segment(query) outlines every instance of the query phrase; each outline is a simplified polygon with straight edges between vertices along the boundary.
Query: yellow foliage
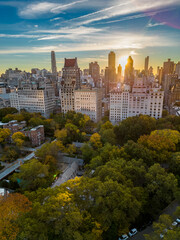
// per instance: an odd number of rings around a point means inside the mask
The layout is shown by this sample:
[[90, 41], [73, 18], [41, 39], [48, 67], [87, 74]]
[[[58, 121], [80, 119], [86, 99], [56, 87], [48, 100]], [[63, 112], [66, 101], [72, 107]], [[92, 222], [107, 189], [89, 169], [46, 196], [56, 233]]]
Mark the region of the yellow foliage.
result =
[[97, 133], [95, 133], [91, 136], [90, 141], [94, 148], [101, 148], [102, 147], [101, 136]]
[[0, 143], [2, 143], [10, 136], [11, 132], [9, 129], [0, 129]]
[[27, 198], [23, 195], [16, 193], [14, 194], [10, 194], [7, 198], [3, 197], [0, 198], [0, 239], [3, 240], [12, 240], [16, 239], [17, 235], [19, 231], [18, 225], [17, 225], [16, 221], [20, 215], [21, 214], [30, 211], [31, 207], [31, 204]]

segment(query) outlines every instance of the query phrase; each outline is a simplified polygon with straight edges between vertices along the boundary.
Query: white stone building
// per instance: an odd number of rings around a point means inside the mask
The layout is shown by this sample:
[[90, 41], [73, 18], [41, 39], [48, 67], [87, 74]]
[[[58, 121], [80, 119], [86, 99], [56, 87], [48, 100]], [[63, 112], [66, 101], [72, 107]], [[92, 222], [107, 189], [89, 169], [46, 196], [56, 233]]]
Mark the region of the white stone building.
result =
[[84, 114], [88, 115], [94, 122], [97, 122], [101, 120], [102, 114], [102, 90], [98, 88], [85, 88], [83, 89], [75, 90], [74, 94], [75, 100], [75, 111]]
[[148, 115], [157, 119], [162, 117], [163, 103], [164, 91], [161, 90], [163, 89], [157, 88], [151, 88], [144, 84], [142, 79], [138, 79], [134, 85], [131, 92], [130, 90], [118, 89], [111, 91], [110, 96], [110, 121], [114, 124], [115, 124], [129, 117], [136, 116], [141, 114], [146, 115]]
[[35, 112], [40, 113], [45, 117], [49, 117], [49, 116], [53, 111], [55, 107], [55, 94], [54, 89], [51, 83], [49, 82], [42, 84], [44, 85], [34, 84], [29, 82], [25, 83], [22, 87], [11, 93], [10, 94], [10, 99], [11, 107], [15, 107], [18, 110], [24, 109], [28, 111], [29, 112]]

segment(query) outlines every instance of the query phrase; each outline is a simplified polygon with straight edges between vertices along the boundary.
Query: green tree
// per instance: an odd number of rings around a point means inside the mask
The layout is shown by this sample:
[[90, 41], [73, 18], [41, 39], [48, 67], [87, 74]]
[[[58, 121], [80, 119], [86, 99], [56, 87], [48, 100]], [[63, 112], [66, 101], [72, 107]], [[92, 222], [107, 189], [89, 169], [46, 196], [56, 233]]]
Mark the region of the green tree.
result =
[[90, 162], [90, 161], [96, 153], [93, 148], [92, 148], [90, 144], [83, 144], [82, 148], [81, 146], [82, 157], [85, 163], [86, 164]]
[[2, 118], [4, 117], [8, 114], [13, 114], [18, 112], [19, 111], [15, 108], [10, 107], [8, 108], [4, 108], [0, 109], [0, 120], [4, 119]]
[[22, 189], [23, 190], [32, 190], [32, 191], [37, 189], [40, 187], [47, 187], [48, 182], [49, 168], [48, 166], [43, 164], [36, 159], [33, 159], [28, 162], [22, 165], [21, 164], [20, 171], [21, 172], [13, 174], [12, 179], [14, 182], [18, 181], [20, 186]]
[[129, 140], [137, 141], [138, 139], [141, 135], [150, 134], [150, 132], [156, 129], [156, 121], [154, 118], [144, 115], [139, 115], [141, 116], [131, 117], [130, 117], [124, 120], [117, 126], [115, 126], [115, 130], [114, 131], [115, 133], [119, 144], [122, 145], [128, 141]]
[[40, 149], [36, 150], [35, 154], [36, 156], [40, 161], [40, 162], [44, 163], [46, 158], [46, 156], [51, 156], [55, 158], [56, 160], [58, 156], [58, 154], [59, 152], [65, 149], [64, 148], [64, 147], [61, 141], [56, 141], [49, 143], [45, 143]]
[[103, 144], [104, 143], [110, 143], [111, 145], [115, 145], [117, 141], [116, 140], [116, 136], [113, 129], [107, 129], [103, 131], [101, 130], [100, 132]]
[[175, 192], [176, 192], [177, 188], [177, 180], [173, 174], [171, 173], [167, 173], [159, 164], [155, 164], [149, 168], [147, 173], [146, 176], [146, 190], [149, 196], [149, 200], [148, 203], [149, 207], [146, 209], [151, 209], [151, 213], [154, 214], [161, 209], [165, 207], [173, 200]]
[[39, 117], [32, 117], [29, 121], [29, 125], [33, 127], [40, 126], [38, 125], [43, 125], [44, 123], [43, 119]]

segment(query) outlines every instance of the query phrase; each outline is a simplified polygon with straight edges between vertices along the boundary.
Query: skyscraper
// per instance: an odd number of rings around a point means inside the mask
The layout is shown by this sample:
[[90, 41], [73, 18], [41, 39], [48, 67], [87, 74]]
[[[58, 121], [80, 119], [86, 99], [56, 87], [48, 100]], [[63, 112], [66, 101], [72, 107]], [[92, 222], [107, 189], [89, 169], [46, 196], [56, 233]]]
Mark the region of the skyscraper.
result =
[[127, 63], [125, 69], [124, 80], [125, 84], [127, 84], [131, 86], [133, 85], [134, 81], [134, 71], [133, 64], [133, 60], [131, 56], [130, 55], [127, 61]]
[[51, 53], [51, 67], [53, 76], [57, 77], [57, 73], [56, 60], [55, 52], [53, 50]]
[[55, 92], [55, 96], [59, 96], [58, 84], [57, 79], [58, 81], [57, 77], [57, 73], [56, 60], [55, 53], [53, 50], [51, 53], [51, 61], [52, 75], [52, 82]]
[[89, 73], [93, 79], [96, 87], [98, 87], [98, 83], [100, 78], [100, 68], [98, 63], [96, 62], [92, 62], [90, 63], [89, 64]]
[[66, 59], [65, 57], [65, 60], [62, 77], [60, 93], [61, 105], [62, 112], [65, 113], [72, 110], [74, 111], [75, 110], [74, 101], [74, 93], [75, 89], [79, 89], [81, 87], [80, 76], [80, 69], [78, 68], [77, 59], [78, 58], [72, 59]]
[[117, 80], [119, 82], [121, 82], [122, 72], [122, 67], [119, 63], [118, 67]]
[[106, 97], [108, 93], [109, 95], [109, 91], [115, 87], [117, 83], [116, 78], [116, 70], [115, 66], [116, 62], [115, 64], [116, 60], [115, 62], [116, 57], [115, 53], [111, 51], [108, 56], [108, 68], [106, 68], [105, 73], [105, 81], [106, 95]]
[[148, 75], [149, 63], [149, 57], [148, 55], [145, 59], [145, 66], [144, 67], [146, 77]]
[[108, 67], [111, 69], [115, 69], [115, 61], [116, 63], [115, 58], [116, 58], [115, 53], [111, 51], [108, 56]]
[[175, 65], [173, 61], [170, 60], [172, 59], [168, 59], [168, 61], [166, 62], [164, 62], [163, 67], [163, 72], [164, 76], [167, 74], [173, 74], [174, 72], [174, 67]]

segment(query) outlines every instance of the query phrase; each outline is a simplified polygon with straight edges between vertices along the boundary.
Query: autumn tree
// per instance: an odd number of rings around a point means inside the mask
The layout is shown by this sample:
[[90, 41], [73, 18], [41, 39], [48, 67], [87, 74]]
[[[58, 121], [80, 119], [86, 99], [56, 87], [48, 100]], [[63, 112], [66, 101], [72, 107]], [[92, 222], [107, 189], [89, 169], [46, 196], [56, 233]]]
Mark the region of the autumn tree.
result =
[[95, 133], [91, 136], [90, 141], [90, 142], [94, 149], [100, 149], [102, 147], [101, 136], [97, 133]]
[[19, 228], [17, 220], [23, 214], [31, 210], [31, 204], [27, 197], [24, 196], [24, 195], [17, 193], [12, 193], [14, 194], [10, 194], [6, 197], [0, 197], [0, 239], [3, 240], [15, 240], [19, 232]]
[[93, 219], [91, 215], [84, 209], [80, 210], [78, 206], [74, 200], [73, 194], [68, 190], [72, 186], [76, 186], [80, 180], [70, 180], [68, 184], [69, 187], [66, 188], [66, 185], [55, 189], [40, 189], [36, 192], [28, 193], [29, 198], [33, 201], [32, 211], [29, 212], [25, 217], [21, 219], [21, 231], [19, 235], [20, 239], [36, 240], [39, 239], [59, 239], [74, 240], [81, 239], [102, 240], [101, 233], [102, 235], [101, 227], [99, 223]]
[[10, 137], [11, 133], [12, 132], [8, 129], [1, 129], [0, 127], [0, 144], [4, 144], [9, 137]]
[[22, 147], [23, 143], [24, 145], [25, 139], [26, 138], [24, 134], [20, 132], [17, 132], [13, 134], [12, 137], [13, 142], [18, 146], [16, 147], [20, 147], [18, 148]]

